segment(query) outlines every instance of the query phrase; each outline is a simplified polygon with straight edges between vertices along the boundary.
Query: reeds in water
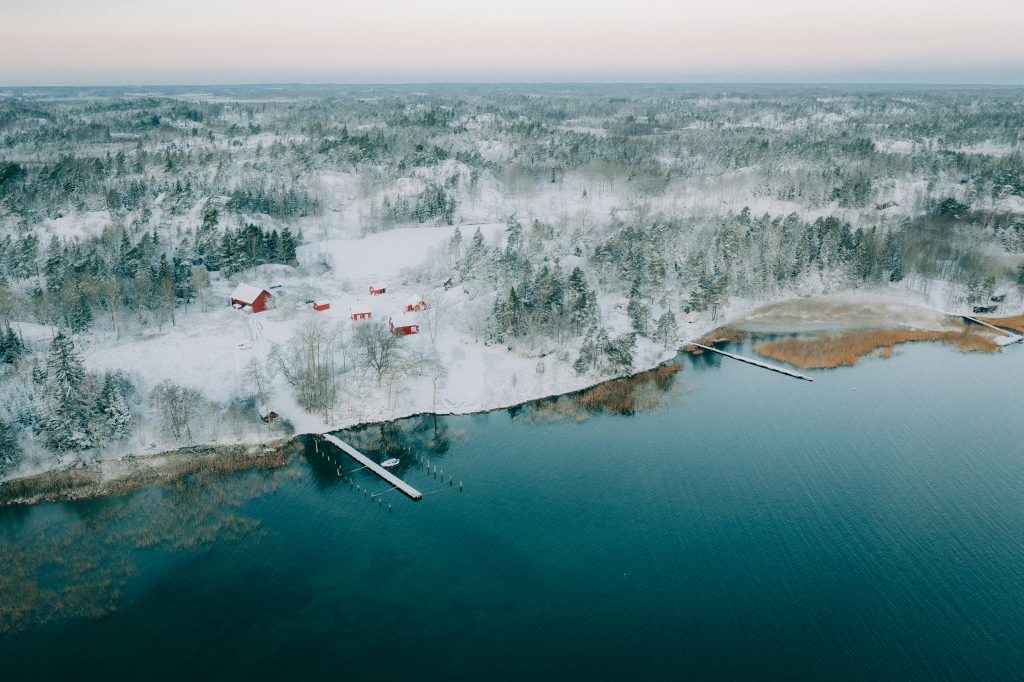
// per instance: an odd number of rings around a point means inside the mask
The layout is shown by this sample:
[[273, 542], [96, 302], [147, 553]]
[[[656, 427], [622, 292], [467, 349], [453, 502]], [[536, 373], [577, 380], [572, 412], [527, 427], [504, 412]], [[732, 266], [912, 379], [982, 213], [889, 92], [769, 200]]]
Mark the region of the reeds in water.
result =
[[928, 341], [948, 344], [963, 352], [995, 352], [1000, 349], [991, 334], [984, 332], [965, 329], [948, 331], [908, 329], [861, 330], [804, 338], [789, 338], [756, 345], [754, 349], [759, 355], [807, 369], [823, 369], [855, 365], [860, 359], [878, 350], [881, 357], [891, 357], [895, 346], [906, 343]]

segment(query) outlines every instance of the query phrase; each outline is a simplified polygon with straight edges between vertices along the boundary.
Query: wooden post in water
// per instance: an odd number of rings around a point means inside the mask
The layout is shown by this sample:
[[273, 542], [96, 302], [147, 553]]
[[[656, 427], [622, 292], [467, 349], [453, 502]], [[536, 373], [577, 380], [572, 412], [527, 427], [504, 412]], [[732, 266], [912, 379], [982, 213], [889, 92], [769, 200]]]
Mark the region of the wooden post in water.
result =
[[414, 501], [418, 501], [423, 498], [420, 492], [385, 469], [348, 444], [333, 436], [324, 434], [324, 439], [334, 445], [398, 490]]

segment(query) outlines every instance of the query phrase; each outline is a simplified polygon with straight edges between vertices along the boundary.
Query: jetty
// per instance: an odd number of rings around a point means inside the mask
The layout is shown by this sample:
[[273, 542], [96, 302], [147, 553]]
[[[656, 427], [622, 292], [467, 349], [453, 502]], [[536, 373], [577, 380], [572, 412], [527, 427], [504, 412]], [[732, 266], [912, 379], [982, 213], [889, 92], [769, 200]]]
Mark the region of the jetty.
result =
[[414, 501], [421, 501], [422, 493], [399, 478], [345, 442], [329, 434], [325, 434], [321, 437], [338, 448], [358, 462], [364, 467], [371, 471], [393, 487], [401, 492]]
[[994, 325], [977, 318], [964, 314], [959, 315], [947, 313], [949, 315], [962, 317], [962, 318], [977, 324], [985, 326], [999, 332], [1006, 336], [998, 337], [994, 340], [1000, 346], [1021, 342], [1024, 338], [1020, 335]]
[[692, 346], [750, 364], [759, 367], [795, 378], [810, 382], [814, 381], [812, 377], [781, 367], [767, 363], [751, 358], [724, 351], [716, 348], [695, 342], [688, 342], [684, 345]]

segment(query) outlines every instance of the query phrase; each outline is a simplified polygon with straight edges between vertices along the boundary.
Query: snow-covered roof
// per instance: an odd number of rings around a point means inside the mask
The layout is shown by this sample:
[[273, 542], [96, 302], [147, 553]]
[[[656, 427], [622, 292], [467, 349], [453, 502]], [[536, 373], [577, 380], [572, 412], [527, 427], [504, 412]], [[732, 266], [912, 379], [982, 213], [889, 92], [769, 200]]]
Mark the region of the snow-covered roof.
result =
[[421, 303], [426, 301], [422, 296], [417, 295], [413, 295], [407, 300], [407, 305], [416, 305]]
[[265, 290], [261, 288], [252, 285], [241, 283], [235, 289], [231, 296], [232, 300], [240, 301], [250, 305], [256, 301]]
[[350, 312], [355, 313], [373, 313], [373, 308], [369, 306], [365, 305], [357, 305], [349, 308]]
[[328, 300], [321, 299], [319, 300], [314, 301], [314, 305], [317, 306], [321, 306], [328, 305], [330, 304]]
[[417, 318], [408, 314], [401, 313], [390, 316], [390, 319], [393, 326], [397, 327], [418, 326], [419, 322]]

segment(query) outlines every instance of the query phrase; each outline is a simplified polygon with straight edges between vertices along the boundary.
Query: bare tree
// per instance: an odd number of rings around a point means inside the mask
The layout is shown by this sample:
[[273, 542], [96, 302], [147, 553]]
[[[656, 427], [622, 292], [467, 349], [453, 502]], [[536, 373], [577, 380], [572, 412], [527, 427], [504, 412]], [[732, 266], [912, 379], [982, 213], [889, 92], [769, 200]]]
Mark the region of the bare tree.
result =
[[391, 332], [383, 322], [377, 321], [369, 321], [358, 324], [353, 337], [354, 354], [358, 363], [374, 372], [379, 386], [384, 376], [398, 368], [403, 360], [404, 354], [399, 338]]
[[175, 438], [180, 438], [185, 434], [192, 441], [191, 424], [205, 401], [200, 393], [195, 389], [178, 385], [168, 381], [163, 381], [154, 388], [151, 395], [152, 403], [162, 418], [165, 431]]
[[206, 312], [208, 296], [210, 285], [210, 279], [209, 274], [205, 266], [201, 265], [192, 268], [190, 275], [190, 282], [198, 300], [199, 300], [202, 312]]
[[261, 408], [267, 406], [268, 398], [267, 391], [269, 383], [263, 368], [257, 359], [253, 358], [246, 364], [246, 372], [249, 378], [253, 383], [260, 398]]
[[337, 401], [338, 393], [336, 363], [336, 356], [338, 349], [339, 327], [331, 326], [322, 319], [314, 318], [299, 327], [290, 340], [286, 352], [276, 347], [272, 353], [271, 361], [275, 363], [296, 391], [296, 399], [300, 406], [311, 412], [322, 412], [325, 420], [329, 420]]
[[422, 364], [423, 370], [430, 379], [432, 388], [432, 411], [436, 416], [437, 412], [437, 403], [438, 391], [447, 385], [448, 376], [448, 372], [440, 357], [436, 352], [424, 358]]

